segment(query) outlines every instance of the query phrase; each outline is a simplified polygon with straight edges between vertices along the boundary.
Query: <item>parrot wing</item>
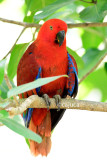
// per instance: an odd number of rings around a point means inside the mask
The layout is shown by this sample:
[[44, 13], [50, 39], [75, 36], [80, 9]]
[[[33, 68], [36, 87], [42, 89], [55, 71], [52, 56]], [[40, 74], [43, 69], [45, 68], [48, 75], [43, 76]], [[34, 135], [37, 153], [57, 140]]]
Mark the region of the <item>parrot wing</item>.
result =
[[69, 77], [67, 81], [67, 86], [66, 87], [67, 91], [66, 89], [67, 93], [66, 94], [74, 98], [76, 97], [78, 90], [78, 75], [77, 77], [78, 72], [76, 63], [74, 58], [68, 53], [67, 52], [68, 58], [68, 75]]
[[[25, 53], [22, 57], [19, 63], [17, 71], [17, 84], [18, 86], [26, 83], [33, 82], [31, 81], [37, 80], [37, 79], [42, 77], [42, 70], [41, 68], [35, 60], [34, 49], [31, 47], [33, 46], [29, 46]], [[26, 127], [29, 127], [29, 123], [32, 116], [33, 110], [33, 108], [30, 108], [26, 110], [23, 114], [23, 116], [22, 114], [25, 124]], [[40, 90], [41, 87], [34, 89], [30, 91], [25, 92], [19, 95], [20, 98], [26, 98], [34, 94], [38, 94]]]
[[[25, 124], [25, 125], [28, 129], [29, 125], [32, 115], [34, 109], [33, 108], [29, 108], [24, 112], [23, 113], [23, 117]], [[42, 77], [42, 72], [41, 67], [39, 67], [37, 76], [36, 76], [35, 80], [36, 80]], [[37, 87], [39, 88], [36, 88], [36, 93], [38, 94], [40, 91], [41, 87]]]

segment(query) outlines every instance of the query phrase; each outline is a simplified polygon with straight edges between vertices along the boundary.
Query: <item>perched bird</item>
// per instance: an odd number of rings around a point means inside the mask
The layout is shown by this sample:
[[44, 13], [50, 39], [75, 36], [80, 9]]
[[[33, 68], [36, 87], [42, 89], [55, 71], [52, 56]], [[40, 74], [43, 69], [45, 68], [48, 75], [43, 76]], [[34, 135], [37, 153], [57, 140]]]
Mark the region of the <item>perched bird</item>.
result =
[[[39, 78], [41, 78], [62, 75], [68, 75], [69, 77], [70, 78], [64, 77], [63, 77], [52, 82], [24, 93], [19, 95], [20, 98], [26, 98], [34, 94], [40, 96], [44, 98], [47, 105], [49, 108], [50, 103], [50, 99], [48, 98], [54, 97], [56, 102], [56, 106], [60, 107], [60, 100], [68, 95], [72, 97], [75, 97], [77, 93], [78, 89], [78, 80], [77, 73], [78, 75], [77, 66], [75, 60], [67, 51], [66, 46], [66, 40], [67, 24], [63, 21], [59, 19], [50, 19], [43, 24], [39, 31], [37, 38], [28, 48], [23, 55], [19, 63], [17, 71], [17, 84], [18, 86], [26, 83], [31, 82]], [[37, 109], [29, 108], [31, 109], [27, 109], [23, 114], [23, 117], [25, 124], [26, 127], [38, 134], [43, 138], [42, 143], [38, 144], [38, 143], [31, 140], [29, 140], [30, 144], [30, 149], [32, 153], [36, 156], [39, 154], [46, 156], [50, 152], [51, 146], [51, 132], [57, 124], [62, 117], [65, 111], [64, 109], [59, 110], [55, 109]]]

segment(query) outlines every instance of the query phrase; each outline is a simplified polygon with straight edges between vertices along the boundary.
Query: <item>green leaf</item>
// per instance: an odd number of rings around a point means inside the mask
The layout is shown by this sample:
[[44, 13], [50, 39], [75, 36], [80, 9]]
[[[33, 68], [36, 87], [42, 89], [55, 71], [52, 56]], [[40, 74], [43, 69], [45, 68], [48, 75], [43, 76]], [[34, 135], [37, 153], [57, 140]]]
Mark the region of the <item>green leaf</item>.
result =
[[0, 117], [6, 118], [4, 117], [9, 117], [9, 113], [7, 111], [3, 110], [1, 110], [0, 113]]
[[28, 47], [29, 43], [24, 43], [22, 44], [16, 44], [16, 45], [12, 51], [10, 59], [8, 66], [7, 73], [8, 71], [8, 75], [11, 80], [13, 79], [17, 71], [17, 67], [19, 62], [27, 47]]
[[25, 140], [30, 150], [30, 144], [28, 139], [26, 137]]
[[78, 74], [79, 72], [79, 77], [80, 79], [90, 71], [98, 62], [103, 56], [107, 54], [107, 49], [103, 50], [93, 49], [95, 48], [87, 50], [85, 54], [83, 55], [82, 59], [83, 59], [85, 64], [83, 69], [79, 69]]
[[41, 10], [42, 12], [34, 16], [34, 21], [37, 22], [42, 19], [46, 18], [47, 17], [59, 9], [67, 5], [72, 3], [73, 0], [65, 0], [67, 1], [63, 0], [58, 1], [60, 0], [57, 0], [57, 1], [49, 5]]
[[83, 33], [81, 39], [82, 37], [83, 48], [87, 49], [92, 48], [97, 48], [100, 43], [105, 39], [105, 34], [104, 36], [102, 32], [97, 30], [97, 28], [86, 28]]
[[79, 19], [79, 14], [77, 12], [77, 7], [72, 1], [72, 3], [61, 8], [56, 11], [55, 12], [44, 19], [45, 21], [49, 19], [56, 18], [62, 19], [63, 20], [67, 23], [74, 23], [76, 22], [74, 21]]
[[5, 0], [0, 0], [0, 4], [1, 3]]
[[51, 3], [57, 1], [55, 0], [50, 0], [52, 1], [48, 0], [38, 0], [40, 1], [36, 0], [25, 0], [26, 6], [26, 10], [28, 14], [28, 11], [32, 11], [30, 12], [41, 9], [42, 8], [43, 8]]
[[24, 21], [27, 22], [33, 22], [33, 18], [35, 13], [36, 12], [41, 9], [52, 3], [56, 1], [57, 0], [50, 0], [52, 1], [48, 0], [25, 0], [25, 4], [23, 10], [24, 8], [24, 15], [25, 13]]
[[0, 122], [1, 122], [9, 128], [15, 132], [27, 138], [37, 142], [40, 143], [42, 142], [42, 138], [38, 135], [33, 132], [27, 128], [23, 126], [19, 123], [11, 119], [7, 118], [0, 118]]
[[0, 89], [1, 93], [0, 95], [3, 99], [7, 98], [7, 94], [8, 90], [9, 90], [5, 81], [5, 78], [0, 85]]
[[35, 14], [35, 13], [36, 12], [32, 13], [29, 15], [25, 16], [23, 21], [25, 22], [32, 23], [33, 23], [34, 19], [33, 18]]
[[107, 14], [107, 1], [105, 0], [102, 1], [97, 3], [96, 5], [90, 6], [86, 8], [81, 12], [80, 13], [80, 18], [85, 21], [94, 22], [102, 22], [104, 18]]
[[78, 56], [78, 54], [74, 51], [68, 47], [67, 48], [68, 53], [72, 55], [76, 61], [78, 68], [83, 68], [84, 66], [84, 62], [80, 56]]
[[57, 76], [45, 78], [40, 78], [32, 82], [22, 85], [19, 86], [12, 89], [8, 91], [8, 97], [12, 97], [11, 96], [19, 94], [33, 89], [36, 88], [40, 87], [41, 86], [51, 82], [59, 78], [64, 77], [69, 77], [66, 75], [60, 75], [62, 76]]
[[[5, 79], [3, 79], [2, 83], [0, 85], [0, 89], [1, 93], [0, 94], [1, 98], [6, 99], [7, 97], [7, 93], [9, 90], [5, 81]], [[14, 87], [16, 86], [14, 85], [13, 82], [10, 81], [10, 82], [13, 88]]]
[[23, 119], [21, 115], [15, 115], [13, 118], [13, 120], [23, 125], [24, 125], [24, 123]]
[[5, 67], [6, 59], [4, 59], [0, 61], [0, 85], [2, 82], [4, 77], [4, 73]]
[[83, 99], [87, 96], [88, 96], [89, 93], [94, 89], [98, 89], [101, 93], [101, 101], [103, 102], [107, 101], [107, 86], [106, 88], [107, 84], [107, 74], [104, 68], [105, 67], [102, 67], [98, 69], [89, 75], [80, 85], [80, 91], [84, 91], [82, 92], [80, 92], [79, 95], [79, 99]]
[[0, 109], [2, 109], [2, 110], [7, 106], [10, 104], [9, 99], [5, 99], [4, 101], [4, 99], [0, 97]]
[[[24, 125], [24, 123], [23, 119], [21, 115], [16, 115], [13, 117], [13, 121], [14, 120], [19, 123], [23, 125]], [[29, 148], [30, 148], [30, 144], [28, 138], [25, 138], [25, 140]]]

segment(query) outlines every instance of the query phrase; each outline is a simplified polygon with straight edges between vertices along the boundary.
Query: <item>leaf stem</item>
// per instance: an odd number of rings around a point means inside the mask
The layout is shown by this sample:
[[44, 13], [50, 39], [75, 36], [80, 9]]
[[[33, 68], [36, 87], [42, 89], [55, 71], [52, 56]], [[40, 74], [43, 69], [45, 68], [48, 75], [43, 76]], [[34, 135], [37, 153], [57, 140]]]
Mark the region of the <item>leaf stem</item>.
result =
[[104, 59], [107, 55], [106, 53], [96, 64], [92, 69], [88, 72], [80, 79], [79, 84], [91, 73], [95, 70]]
[[[9, 89], [12, 89], [12, 86], [7, 75], [8, 74], [4, 74], [4, 77], [7, 85]], [[19, 105], [18, 101], [16, 96], [13, 96], [13, 97], [15, 101], [16, 105]]]
[[25, 31], [26, 27], [24, 27], [19, 35], [13, 45], [9, 51], [3, 58], [4, 59], [9, 55], [15, 46], [19, 39], [23, 33]]

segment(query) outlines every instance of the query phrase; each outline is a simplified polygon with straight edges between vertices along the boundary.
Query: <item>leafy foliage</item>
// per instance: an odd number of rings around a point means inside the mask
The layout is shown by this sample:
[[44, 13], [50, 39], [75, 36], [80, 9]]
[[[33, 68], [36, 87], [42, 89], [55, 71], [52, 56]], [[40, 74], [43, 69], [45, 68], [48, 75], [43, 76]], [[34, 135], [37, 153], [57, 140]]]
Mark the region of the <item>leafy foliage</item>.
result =
[[25, 44], [21, 44], [15, 45], [15, 46], [12, 52], [11, 53], [10, 60], [8, 65], [8, 69], [7, 72], [8, 70], [8, 75], [10, 79], [13, 79], [16, 73], [18, 64], [23, 54], [27, 47], [28, 47], [29, 43], [23, 43]]
[[107, 49], [101, 51], [97, 49], [93, 48], [88, 50], [87, 50], [85, 54], [83, 55], [82, 59], [83, 59], [85, 64], [83, 69], [80, 69], [79, 72], [79, 77], [80, 79], [95, 66], [104, 55], [107, 54]]
[[86, 8], [81, 12], [80, 13], [80, 18], [86, 21], [93, 22], [102, 22], [104, 18], [107, 14], [107, 1], [105, 0], [101, 2], [100, 2], [96, 5], [90, 6]]
[[[97, 4], [91, 3], [86, 3], [92, 0], [85, 0], [86, 2], [71, 0], [24, 0], [24, 4], [22, 6], [21, 10], [23, 13], [23, 21], [29, 23], [34, 22], [38, 23], [42, 20], [45, 21], [52, 18], [58, 18], [63, 20], [68, 23], [87, 22], [103, 22], [105, 17], [107, 14], [107, 4], [106, 0], [97, 0]], [[84, 28], [78, 29], [78, 35], [81, 40], [82, 44], [80, 49], [84, 49], [85, 53], [81, 52], [83, 56], [80, 56], [76, 50], [72, 49], [74, 46], [67, 47], [68, 52], [75, 58], [78, 66], [79, 72], [79, 79], [80, 79], [93, 69], [102, 58], [104, 56], [107, 54], [107, 44], [106, 39], [107, 31], [107, 27], [94, 27], [90, 28]], [[55, 77], [40, 79], [36, 81], [26, 85], [19, 87], [15, 87], [14, 80], [13, 80], [16, 75], [17, 69], [18, 64], [23, 54], [30, 43], [16, 44], [11, 53], [7, 69], [7, 72], [13, 88], [10, 92], [4, 79], [4, 74], [6, 63], [6, 59], [0, 60], [0, 98], [7, 99], [12, 96], [26, 91], [27, 90], [40, 86], [61, 77]], [[92, 73], [81, 83], [80, 87], [80, 91], [79, 98], [82, 99], [84, 98], [95, 88], [99, 89], [102, 95], [101, 101], [107, 101], [106, 93], [107, 73], [107, 62], [104, 65], [100, 67]], [[30, 131], [21, 124], [20, 118], [15, 116], [13, 119], [9, 119], [7, 111], [2, 110], [0, 113], [0, 121], [9, 128], [22, 136], [26, 137], [26, 141], [29, 146], [28, 139], [32, 139], [40, 143], [42, 139], [37, 135]], [[0, 107], [4, 108], [7, 104], [7, 102], [5, 103], [0, 102]], [[103, 49], [99, 49], [101, 44], [104, 46]], [[0, 0], [0, 3], [4, 1]]]
[[68, 0], [64, 1], [66, 0], [62, 0], [58, 1], [58, 0], [57, 1], [53, 3], [42, 9], [42, 13], [36, 15], [35, 14], [34, 19], [36, 23], [37, 21], [43, 19], [47, 17], [53, 13], [60, 8], [65, 7], [63, 6], [67, 5], [71, 3], [71, 0]]
[[[0, 94], [1, 98], [2, 98], [6, 99], [7, 97], [7, 93], [9, 90], [6, 83], [5, 79], [4, 78], [0, 86], [1, 93]], [[10, 81], [12, 86], [15, 87], [14, 83]]]
[[100, 68], [89, 75], [83, 82], [80, 86], [80, 89], [84, 88], [85, 85], [85, 88], [82, 93], [83, 94], [79, 95], [79, 98], [82, 99], [88, 95], [94, 88], [99, 90], [101, 93], [101, 101], [104, 102], [107, 100], [107, 90], [106, 86], [107, 80], [107, 74], [105, 69], [104, 71], [104, 66]]

